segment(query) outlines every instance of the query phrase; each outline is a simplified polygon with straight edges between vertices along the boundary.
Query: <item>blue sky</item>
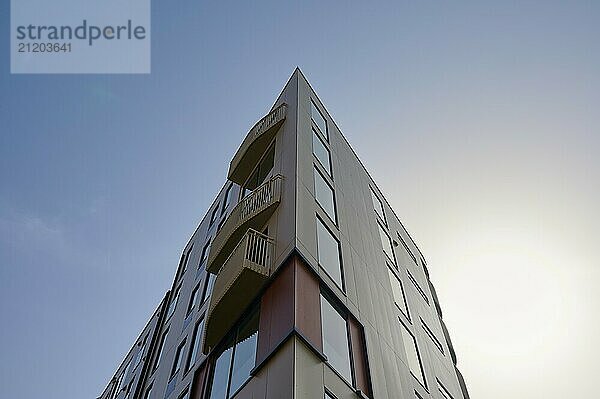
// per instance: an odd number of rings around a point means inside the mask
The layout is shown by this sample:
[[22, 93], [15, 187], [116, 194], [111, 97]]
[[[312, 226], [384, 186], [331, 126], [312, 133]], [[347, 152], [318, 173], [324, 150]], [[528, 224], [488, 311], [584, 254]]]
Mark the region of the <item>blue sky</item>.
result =
[[294, 68], [299, 65], [429, 260], [432, 275], [471, 395], [480, 399], [594, 396], [600, 307], [597, 241], [600, 236], [600, 112], [600, 4], [593, 2], [520, 1], [437, 4], [433, 2], [305, 2], [291, 6], [281, 2], [154, 2], [152, 6], [152, 73], [148, 75], [9, 75], [9, 1], [0, 2], [0, 55], [0, 139], [0, 384], [4, 397], [80, 399], [98, 395], [169, 286], [183, 247], [226, 177], [227, 164], [250, 126], [268, 110]]

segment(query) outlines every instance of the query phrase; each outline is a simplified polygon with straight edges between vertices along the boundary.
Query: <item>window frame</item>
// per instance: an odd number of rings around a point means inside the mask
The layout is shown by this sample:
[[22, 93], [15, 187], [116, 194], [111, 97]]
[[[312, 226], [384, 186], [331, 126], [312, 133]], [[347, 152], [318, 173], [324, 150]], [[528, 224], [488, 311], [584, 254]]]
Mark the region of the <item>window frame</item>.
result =
[[[312, 150], [313, 156], [317, 161], [327, 172], [330, 177], [334, 176], [333, 175], [332, 171], [331, 158], [331, 152], [328, 147], [328, 143], [324, 142], [320, 134], [312, 127]], [[315, 150], [315, 139], [318, 141], [326, 152], [327, 156], [327, 165], [324, 165], [320, 158]]]
[[[311, 97], [310, 103], [311, 101], [310, 115], [311, 121], [314, 122], [314, 126], [316, 126], [318, 130], [323, 136], [326, 140], [328, 142], [330, 141], [329, 140], [328, 122], [320, 108]], [[317, 121], [313, 116], [313, 110], [315, 110], [321, 118], [323, 121], [325, 125], [325, 132], [322, 132], [320, 127]]]
[[226, 211], [229, 206], [231, 199], [231, 191], [233, 187], [233, 184], [229, 184], [225, 191], [225, 193], [223, 197], [223, 200], [220, 215], [222, 216]]
[[418, 377], [412, 369], [410, 363], [409, 354], [407, 348], [407, 344], [405, 341], [406, 336], [403, 334], [401, 336], [404, 348], [405, 354], [407, 358], [408, 363], [407, 365], [410, 373], [415, 379], [423, 387], [428, 391], [428, 385], [425, 371], [424, 366], [420, 352], [419, 347], [415, 334], [412, 333], [408, 327], [400, 318], [399, 321], [402, 331], [407, 333], [410, 337], [419, 367], [420, 375], [421, 373], [422, 380]]
[[[316, 218], [316, 238], [317, 260], [318, 264], [342, 291], [345, 292], [345, 280], [343, 262], [341, 242], [327, 225], [317, 213]], [[336, 279], [331, 273], [329, 269], [322, 264], [320, 255], [321, 253], [319, 242], [319, 223], [334, 241], [337, 245], [338, 262], [340, 278], [339, 283]]]
[[411, 319], [411, 314], [410, 309], [408, 305], [408, 300], [404, 289], [404, 285], [402, 281], [396, 273], [396, 268], [392, 267], [386, 261], [386, 268], [388, 269], [388, 273], [390, 280], [395, 278], [400, 288], [400, 293], [402, 297], [402, 302], [404, 306], [404, 309], [401, 308], [397, 301], [392, 281], [389, 282], [392, 284], [392, 293], [395, 305], [406, 318], [410, 321]]
[[180, 343], [177, 347], [171, 369], [169, 377], [169, 382], [173, 380], [179, 372], [181, 368], [182, 359], [183, 355], [187, 341], [187, 337], [185, 337]]
[[[313, 176], [314, 190], [315, 200], [318, 206], [320, 207], [333, 223], [333, 224], [337, 226], [337, 214], [336, 197], [335, 190], [332, 185], [328, 182], [327, 178], [323, 175], [319, 168], [316, 164], [313, 164]], [[331, 193], [332, 208], [333, 215], [330, 215], [325, 207], [319, 200], [317, 193], [317, 178], [320, 177], [325, 185], [329, 189]]]
[[[201, 351], [200, 346], [202, 339], [202, 335], [204, 332], [204, 328], [205, 318], [203, 315], [195, 325], [190, 343], [190, 348], [186, 357], [186, 361], [184, 369], [186, 374], [194, 367], [198, 358], [198, 353]], [[200, 332], [200, 326], [203, 329]], [[192, 361], [192, 356], [194, 358]]]
[[[348, 317], [349, 317], [348, 312], [341, 307], [337, 302], [335, 296], [321, 289], [320, 294], [320, 308], [321, 336], [323, 351], [327, 359], [326, 362], [332, 370], [353, 387], [356, 387], [356, 379], [354, 367], [354, 357], [352, 345], [352, 338], [350, 333], [350, 329]], [[343, 373], [343, 371], [338, 370], [333, 363], [331, 363], [325, 349], [325, 332], [323, 318], [323, 300], [330, 306], [333, 311], [337, 313], [344, 322], [348, 359], [348, 366], [350, 374], [350, 381]]]

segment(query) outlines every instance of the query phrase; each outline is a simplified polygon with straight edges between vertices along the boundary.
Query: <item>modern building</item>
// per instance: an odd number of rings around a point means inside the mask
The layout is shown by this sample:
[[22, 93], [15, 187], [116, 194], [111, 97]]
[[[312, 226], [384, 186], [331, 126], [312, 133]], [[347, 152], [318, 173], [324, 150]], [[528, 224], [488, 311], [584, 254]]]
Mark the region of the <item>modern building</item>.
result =
[[172, 286], [100, 397], [102, 399], [347, 399], [355, 398], [390, 399], [404, 398], [469, 399], [465, 383], [456, 366], [456, 358], [435, 291], [429, 279], [425, 259], [300, 70], [296, 69], [270, 111], [252, 127], [230, 162], [228, 178], [183, 251]]

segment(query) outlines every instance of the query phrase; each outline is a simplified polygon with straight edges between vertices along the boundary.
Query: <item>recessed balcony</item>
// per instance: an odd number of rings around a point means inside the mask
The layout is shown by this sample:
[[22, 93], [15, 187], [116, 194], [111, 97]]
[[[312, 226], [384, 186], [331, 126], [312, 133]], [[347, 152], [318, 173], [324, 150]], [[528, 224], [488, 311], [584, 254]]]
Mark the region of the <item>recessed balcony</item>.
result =
[[219, 342], [232, 327], [259, 292], [271, 275], [275, 241], [273, 239], [250, 228], [244, 235], [218, 272], [214, 285], [206, 318], [205, 331], [203, 341], [203, 351], [206, 353]]
[[216, 234], [213, 240], [208, 258], [207, 269], [210, 273], [217, 274], [233, 249], [239, 242], [248, 229], [260, 230], [271, 216], [279, 203], [281, 198], [281, 188], [283, 176], [279, 175], [275, 175], [259, 186], [236, 205], [221, 228]]
[[228, 179], [243, 186], [250, 174], [261, 157], [266, 150], [279, 128], [283, 123], [286, 117], [287, 105], [283, 103], [272, 111], [255, 124], [249, 132], [231, 161], [228, 175]]

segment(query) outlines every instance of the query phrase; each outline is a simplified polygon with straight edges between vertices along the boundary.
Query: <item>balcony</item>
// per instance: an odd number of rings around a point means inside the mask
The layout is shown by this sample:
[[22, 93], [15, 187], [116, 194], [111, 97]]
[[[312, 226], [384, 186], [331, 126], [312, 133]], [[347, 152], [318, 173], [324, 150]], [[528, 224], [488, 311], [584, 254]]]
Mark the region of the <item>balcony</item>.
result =
[[281, 195], [281, 184], [284, 176], [279, 175], [275, 175], [258, 187], [250, 194], [240, 201], [235, 207], [221, 228], [216, 234], [212, 242], [207, 265], [207, 269], [210, 273], [217, 274], [233, 249], [239, 242], [248, 229], [261, 229], [273, 213], [280, 201]]
[[272, 140], [279, 128], [283, 123], [286, 117], [287, 105], [283, 103], [272, 111], [255, 124], [249, 132], [231, 161], [228, 175], [228, 179], [243, 186], [250, 174]]
[[273, 239], [250, 228], [227, 259], [217, 274], [206, 318], [206, 324], [203, 342], [203, 351], [206, 353], [219, 342], [232, 327], [259, 292], [271, 275], [274, 249], [275, 244]]

